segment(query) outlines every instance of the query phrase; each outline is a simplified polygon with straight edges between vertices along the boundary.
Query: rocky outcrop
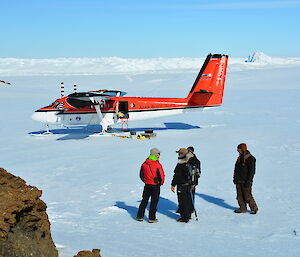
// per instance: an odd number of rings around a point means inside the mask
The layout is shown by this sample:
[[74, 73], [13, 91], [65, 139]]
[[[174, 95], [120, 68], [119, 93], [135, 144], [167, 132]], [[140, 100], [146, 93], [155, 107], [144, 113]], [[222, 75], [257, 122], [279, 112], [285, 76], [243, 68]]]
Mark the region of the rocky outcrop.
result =
[[47, 206], [40, 198], [42, 194], [42, 191], [32, 186], [27, 185], [24, 180], [9, 173], [0, 167], [0, 257], [57, 257], [58, 253], [51, 237], [50, 230], [50, 225], [46, 211]]
[[100, 253], [100, 249], [94, 249], [91, 251], [81, 251], [75, 256], [73, 257], [101, 257]]

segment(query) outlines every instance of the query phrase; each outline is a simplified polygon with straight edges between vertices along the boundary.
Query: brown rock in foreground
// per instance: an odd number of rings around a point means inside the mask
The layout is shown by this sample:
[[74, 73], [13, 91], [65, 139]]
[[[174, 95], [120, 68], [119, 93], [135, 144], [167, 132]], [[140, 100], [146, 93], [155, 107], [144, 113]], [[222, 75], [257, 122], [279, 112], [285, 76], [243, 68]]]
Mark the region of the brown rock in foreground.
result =
[[81, 251], [75, 256], [73, 257], [101, 257], [100, 253], [100, 249], [93, 249], [92, 252], [88, 251]]
[[24, 180], [9, 173], [0, 167], [0, 257], [57, 257], [58, 253], [52, 239], [50, 232], [50, 225], [46, 211], [47, 206], [40, 198], [43, 192], [32, 186], [27, 185]]

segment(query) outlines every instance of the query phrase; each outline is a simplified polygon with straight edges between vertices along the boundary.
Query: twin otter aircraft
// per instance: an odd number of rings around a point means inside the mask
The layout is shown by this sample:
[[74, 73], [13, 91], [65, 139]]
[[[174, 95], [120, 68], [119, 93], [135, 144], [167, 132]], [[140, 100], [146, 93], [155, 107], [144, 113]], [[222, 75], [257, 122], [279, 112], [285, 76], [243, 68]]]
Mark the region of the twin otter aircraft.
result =
[[129, 121], [146, 119], [182, 113], [199, 108], [218, 106], [222, 104], [223, 95], [228, 59], [228, 55], [214, 54], [209, 54], [206, 59], [187, 97], [183, 98], [168, 98], [146, 97], [124, 97], [125, 92], [113, 90], [103, 90], [73, 93], [58, 99], [50, 105], [39, 109], [32, 115], [32, 118], [47, 125], [52, 124], [60, 124], [67, 127], [78, 126], [83, 126], [100, 124], [104, 133], [109, 128], [125, 119]]

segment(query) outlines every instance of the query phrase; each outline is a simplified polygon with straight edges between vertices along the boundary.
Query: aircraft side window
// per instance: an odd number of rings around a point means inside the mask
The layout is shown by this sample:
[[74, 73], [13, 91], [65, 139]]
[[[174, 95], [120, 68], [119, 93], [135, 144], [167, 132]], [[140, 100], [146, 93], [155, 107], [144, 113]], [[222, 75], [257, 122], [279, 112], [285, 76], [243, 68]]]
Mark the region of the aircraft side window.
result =
[[64, 107], [64, 103], [62, 102], [58, 102], [55, 104], [55, 108], [59, 109], [63, 109]]
[[100, 104], [100, 108], [104, 108], [105, 106], [105, 101], [103, 100], [101, 100]]

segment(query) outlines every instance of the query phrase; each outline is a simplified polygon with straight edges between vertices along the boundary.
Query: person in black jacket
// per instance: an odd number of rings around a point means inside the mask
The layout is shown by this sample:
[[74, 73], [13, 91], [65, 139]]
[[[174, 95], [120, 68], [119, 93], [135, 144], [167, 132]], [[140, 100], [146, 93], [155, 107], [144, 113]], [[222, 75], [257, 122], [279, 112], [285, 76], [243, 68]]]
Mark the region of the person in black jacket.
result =
[[240, 207], [233, 212], [238, 213], [243, 213], [247, 212], [247, 205], [248, 203], [251, 210], [250, 214], [257, 214], [258, 208], [252, 194], [252, 190], [253, 178], [255, 173], [256, 165], [256, 160], [254, 156], [247, 150], [247, 146], [244, 142], [238, 145], [237, 150], [239, 152], [239, 156], [235, 164], [234, 174], [233, 181], [236, 186], [237, 194], [237, 200]]
[[192, 201], [191, 200], [191, 191], [190, 193], [191, 186], [191, 182], [190, 178], [188, 162], [192, 155], [186, 148], [182, 148], [177, 151], [178, 155], [178, 162], [175, 168], [173, 178], [171, 185], [171, 189], [174, 194], [175, 192], [175, 186], [177, 186], [177, 192], [179, 207], [179, 209], [181, 216], [177, 221], [182, 222], [189, 222], [193, 208], [191, 205]]

